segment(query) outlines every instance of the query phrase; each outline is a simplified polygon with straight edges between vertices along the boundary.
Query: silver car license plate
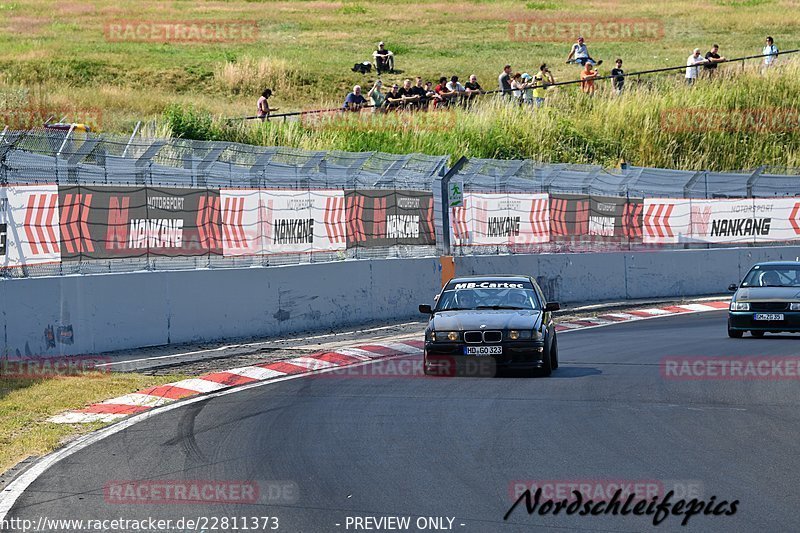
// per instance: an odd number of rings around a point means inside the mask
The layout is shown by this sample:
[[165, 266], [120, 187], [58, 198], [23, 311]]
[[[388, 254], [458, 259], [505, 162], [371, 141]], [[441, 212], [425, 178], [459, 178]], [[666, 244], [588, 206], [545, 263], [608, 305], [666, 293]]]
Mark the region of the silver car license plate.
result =
[[502, 346], [465, 346], [464, 351], [465, 355], [476, 355], [480, 356], [489, 355], [502, 355]]
[[784, 314], [754, 313], [754, 321], [784, 321]]

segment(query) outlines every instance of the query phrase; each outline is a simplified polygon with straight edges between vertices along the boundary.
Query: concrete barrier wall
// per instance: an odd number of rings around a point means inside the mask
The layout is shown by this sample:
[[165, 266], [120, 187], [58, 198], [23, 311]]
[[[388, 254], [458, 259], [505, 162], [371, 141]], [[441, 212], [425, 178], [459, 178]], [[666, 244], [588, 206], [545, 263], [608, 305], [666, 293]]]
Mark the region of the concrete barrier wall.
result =
[[[347, 261], [282, 267], [135, 273], [0, 280], [0, 322], [2, 326], [3, 354], [38, 355], [85, 354], [163, 344], [282, 335], [309, 330], [339, 329], [375, 321], [417, 317], [417, 304], [431, 301], [440, 286], [440, 267], [438, 258]], [[800, 247], [780, 247], [616, 253], [564, 254], [457, 257], [456, 270], [459, 275], [505, 273], [535, 275], [550, 299], [568, 303], [655, 297], [682, 297], [722, 293], [730, 283], [738, 281], [755, 261], [790, 259], [800, 256]]]

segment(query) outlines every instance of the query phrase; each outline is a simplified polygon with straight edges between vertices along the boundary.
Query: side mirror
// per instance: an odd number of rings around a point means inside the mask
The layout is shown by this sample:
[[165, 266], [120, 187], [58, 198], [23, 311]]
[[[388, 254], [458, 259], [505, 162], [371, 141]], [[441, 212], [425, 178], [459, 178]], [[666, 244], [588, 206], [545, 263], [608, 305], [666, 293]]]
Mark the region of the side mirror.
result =
[[560, 304], [557, 302], [547, 302], [545, 306], [545, 311], [551, 312], [560, 310]]
[[728, 288], [729, 291], [734, 292], [738, 289], [738, 285], [736, 284], [730, 284]]
[[431, 305], [427, 304], [421, 304], [420, 303], [419, 308], [420, 313], [426, 314], [430, 314], [429, 315], [433, 313]]

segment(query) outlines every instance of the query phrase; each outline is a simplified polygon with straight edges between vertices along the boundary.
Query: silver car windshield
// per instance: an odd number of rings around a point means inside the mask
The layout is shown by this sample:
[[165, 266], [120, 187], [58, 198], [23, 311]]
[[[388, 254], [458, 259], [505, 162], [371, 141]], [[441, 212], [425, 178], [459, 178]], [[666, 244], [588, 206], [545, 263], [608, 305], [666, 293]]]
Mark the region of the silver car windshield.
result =
[[796, 267], [792, 266], [756, 266], [746, 275], [741, 287], [800, 287], [800, 266]]
[[470, 289], [445, 290], [439, 299], [436, 311], [457, 310], [502, 309], [535, 310], [540, 309], [535, 291], [531, 289], [505, 288], [470, 288]]

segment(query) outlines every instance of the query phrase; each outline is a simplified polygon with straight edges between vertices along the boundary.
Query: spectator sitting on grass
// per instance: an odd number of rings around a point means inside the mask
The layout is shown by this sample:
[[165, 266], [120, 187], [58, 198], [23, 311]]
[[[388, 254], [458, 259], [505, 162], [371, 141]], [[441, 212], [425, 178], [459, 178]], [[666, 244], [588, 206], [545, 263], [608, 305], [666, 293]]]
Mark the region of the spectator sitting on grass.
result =
[[596, 61], [589, 55], [588, 48], [582, 36], [579, 36], [576, 43], [574, 43], [568, 56], [566, 63], [577, 63], [584, 67], [586, 63], [590, 63], [593, 66], [597, 65], [598, 66], [602, 64], [602, 60]]
[[268, 103], [268, 99], [273, 95], [271, 89], [267, 88], [262, 93], [257, 102], [257, 117], [261, 120], [268, 119], [271, 112], [279, 110], [277, 109], [271, 109]]
[[386, 49], [383, 40], [378, 45], [378, 49], [372, 53], [375, 61], [377, 72], [379, 76], [383, 72], [394, 72], [394, 54], [390, 51]]
[[385, 111], [385, 106], [386, 99], [385, 95], [381, 91], [382, 86], [382, 82], [379, 78], [370, 90], [367, 95], [369, 97], [371, 105], [373, 106], [373, 112], [380, 112]]
[[413, 91], [412, 83], [410, 79], [405, 79], [403, 83], [403, 87], [399, 88], [399, 93], [401, 96], [406, 107], [412, 107], [416, 106], [419, 101], [420, 97]]
[[448, 86], [447, 78], [443, 76], [439, 80], [439, 84], [435, 87], [434, 91], [440, 98], [436, 105], [448, 105], [452, 98], [458, 95], [455, 91], [451, 91]]
[[687, 85], [693, 85], [698, 76], [698, 65], [705, 63], [706, 61], [701, 55], [700, 48], [695, 48], [692, 54], [688, 57], [686, 65], [687, 65], [685, 76]]
[[580, 86], [583, 93], [592, 96], [595, 92], [595, 86], [594, 82], [598, 75], [598, 71], [593, 69], [590, 62], [585, 63], [583, 71], [581, 73], [581, 79]]
[[411, 94], [417, 98], [416, 100], [415, 107], [422, 108], [424, 104], [426, 104], [428, 100], [428, 92], [425, 87], [423, 81], [422, 77], [416, 77], [416, 81], [415, 85], [411, 89]]
[[475, 74], [471, 74], [468, 81], [464, 86], [467, 93], [470, 94], [476, 93], [479, 94], [483, 92], [483, 90], [479, 83]]
[[615, 64], [615, 68], [611, 69], [611, 76], [613, 76], [613, 87], [616, 94], [620, 94], [624, 87], [625, 78], [624, 75], [624, 71], [622, 67], [623, 62], [621, 58], [617, 58]]
[[443, 98], [434, 90], [432, 82], [426, 82], [425, 85], [426, 97], [429, 103], [429, 107], [436, 107], [440, 105], [443, 100]]
[[511, 83], [511, 71], [512, 73], [511, 65], [505, 65], [503, 72], [499, 75], [498, 79], [499, 87], [502, 97], [507, 98], [512, 98]]
[[386, 95], [387, 107], [394, 109], [401, 107], [404, 103], [403, 98], [399, 91], [399, 87], [397, 84], [393, 84], [390, 90]]
[[459, 93], [459, 94], [465, 92], [465, 87], [457, 80], [459, 80], [458, 76], [452, 76], [450, 81], [446, 85], [449, 91]]
[[538, 73], [534, 75], [533, 91], [534, 105], [537, 107], [541, 107], [545, 101], [548, 85], [555, 83], [554, 77], [553, 76], [546, 64], [542, 64]]
[[726, 58], [722, 56], [718, 53], [719, 49], [719, 44], [713, 44], [711, 50], [705, 54], [705, 58], [704, 71], [709, 77], [713, 75], [717, 68], [717, 64], [726, 61]]
[[367, 102], [363, 95], [361, 93], [361, 86], [357, 85], [353, 86], [353, 91], [346, 96], [343, 106], [342, 106], [344, 110], [349, 111], [358, 112]]

